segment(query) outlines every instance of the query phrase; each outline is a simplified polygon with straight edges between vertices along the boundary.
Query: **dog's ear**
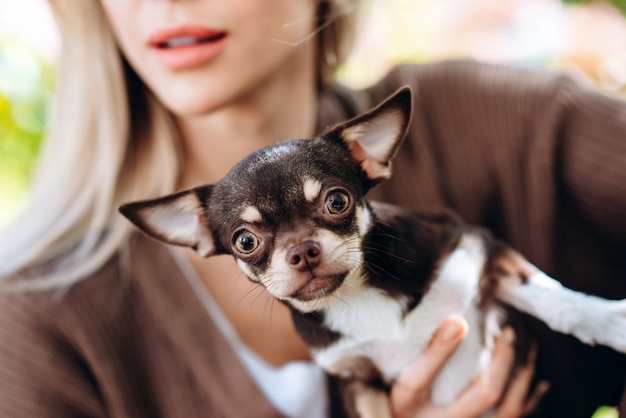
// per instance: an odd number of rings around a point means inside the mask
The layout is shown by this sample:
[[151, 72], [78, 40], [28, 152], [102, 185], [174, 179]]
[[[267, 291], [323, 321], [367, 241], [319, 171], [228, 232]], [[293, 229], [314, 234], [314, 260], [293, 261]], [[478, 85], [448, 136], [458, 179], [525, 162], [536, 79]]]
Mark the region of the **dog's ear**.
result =
[[391, 177], [391, 161], [395, 156], [400, 145], [405, 138], [411, 120], [413, 99], [410, 87], [405, 87], [400, 89], [374, 108], [336, 127], [339, 131], [340, 137], [349, 148], [354, 159], [359, 162], [370, 180], [383, 180]]
[[151, 200], [129, 203], [121, 206], [118, 210], [136, 226], [151, 237], [169, 244], [191, 247], [202, 257], [207, 257], [216, 253], [216, 243], [203, 211], [203, 201], [207, 201], [210, 197], [212, 186], [208, 185]]

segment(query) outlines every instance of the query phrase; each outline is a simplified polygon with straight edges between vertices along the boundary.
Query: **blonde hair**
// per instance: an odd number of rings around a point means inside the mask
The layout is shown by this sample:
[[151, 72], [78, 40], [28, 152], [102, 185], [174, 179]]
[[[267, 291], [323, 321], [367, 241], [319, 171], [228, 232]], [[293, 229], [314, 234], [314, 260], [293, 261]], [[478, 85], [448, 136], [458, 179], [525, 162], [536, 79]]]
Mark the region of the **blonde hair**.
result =
[[[59, 78], [48, 131], [34, 178], [30, 198], [24, 213], [0, 235], [0, 287], [4, 290], [31, 290], [69, 286], [87, 277], [103, 266], [126, 242], [132, 231], [131, 225], [116, 212], [121, 203], [174, 192], [180, 166], [179, 141], [173, 118], [150, 92], [123, 59], [98, 1], [50, 0], [59, 24], [63, 45], [59, 63]], [[320, 0], [319, 62], [318, 77], [322, 84], [328, 83], [348, 52], [353, 23], [352, 10], [357, 0]]]

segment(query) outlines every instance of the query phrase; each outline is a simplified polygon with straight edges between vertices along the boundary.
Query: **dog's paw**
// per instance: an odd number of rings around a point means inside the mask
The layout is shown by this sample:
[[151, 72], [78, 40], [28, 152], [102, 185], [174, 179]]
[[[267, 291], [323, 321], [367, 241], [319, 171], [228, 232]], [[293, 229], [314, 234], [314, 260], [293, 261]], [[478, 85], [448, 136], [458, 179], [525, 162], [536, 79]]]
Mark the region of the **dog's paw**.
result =
[[590, 305], [582, 327], [573, 333], [581, 340], [591, 345], [598, 344], [607, 346], [619, 352], [626, 353], [626, 299], [617, 301], [594, 298], [594, 302]]

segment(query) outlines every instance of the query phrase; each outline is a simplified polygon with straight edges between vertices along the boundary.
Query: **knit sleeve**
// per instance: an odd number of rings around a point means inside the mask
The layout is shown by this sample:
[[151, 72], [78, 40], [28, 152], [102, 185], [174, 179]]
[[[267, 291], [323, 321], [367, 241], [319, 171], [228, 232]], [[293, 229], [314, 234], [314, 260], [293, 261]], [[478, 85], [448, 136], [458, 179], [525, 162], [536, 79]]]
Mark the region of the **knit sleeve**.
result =
[[566, 196], [593, 224], [622, 245], [626, 245], [626, 101], [612, 98], [581, 86], [568, 79], [562, 83], [560, 94], [569, 104], [562, 128], [560, 163], [562, 171], [563, 190]]
[[102, 400], [98, 394], [95, 382], [79, 355], [71, 347], [47, 322], [49, 318], [44, 319], [27, 296], [14, 294], [2, 294], [0, 298], [0, 416], [16, 418], [89, 417], [102, 417], [106, 416]]
[[[409, 137], [395, 161], [394, 177], [379, 190], [377, 198], [421, 209], [445, 206], [454, 209], [468, 222], [483, 225], [521, 251], [534, 263], [550, 274], [558, 274], [580, 284], [599, 266], [613, 269], [617, 265], [620, 249], [626, 246], [626, 101], [605, 95], [562, 73], [500, 66], [467, 61], [451, 61], [420, 65], [406, 65], [394, 68], [384, 79], [369, 90], [375, 102], [404, 84], [412, 85], [415, 95], [414, 113]], [[570, 266], [573, 257], [588, 266], [583, 270]]]
[[[494, 234], [519, 250], [533, 263], [571, 288], [613, 299], [626, 298], [626, 277], [624, 273], [624, 255], [626, 247], [626, 101], [605, 95], [559, 72], [516, 68], [462, 61], [398, 67], [370, 91], [377, 100], [404, 84], [411, 85], [416, 95], [411, 131], [395, 161], [394, 177], [378, 189], [382, 199], [416, 208], [449, 207], [459, 213], [466, 221], [489, 228]], [[542, 342], [536, 371], [538, 378], [550, 381], [553, 388], [542, 401], [537, 416], [589, 417], [598, 405], [622, 403], [620, 413], [626, 414], [626, 395], [623, 386], [626, 365], [616, 353], [584, 347], [572, 339], [556, 335], [531, 324], [532, 330]]]

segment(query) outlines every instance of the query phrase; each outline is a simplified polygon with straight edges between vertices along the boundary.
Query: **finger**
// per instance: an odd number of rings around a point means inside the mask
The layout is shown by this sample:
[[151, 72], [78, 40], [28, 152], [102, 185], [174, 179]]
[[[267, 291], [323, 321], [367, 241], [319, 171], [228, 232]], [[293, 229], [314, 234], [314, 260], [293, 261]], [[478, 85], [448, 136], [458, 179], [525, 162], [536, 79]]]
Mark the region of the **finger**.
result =
[[516, 372], [508, 387], [507, 391], [498, 408], [496, 417], [516, 417], [524, 414], [532, 397], [527, 400], [528, 395], [535, 369], [535, 364], [537, 352], [536, 346], [533, 346], [529, 353], [527, 363]]
[[551, 384], [547, 381], [542, 381], [538, 383], [538, 384], [532, 394], [527, 401], [525, 409], [522, 412], [522, 416], [525, 416], [535, 411], [539, 403], [545, 394], [550, 388]]
[[496, 405], [500, 399], [502, 395], [511, 372], [515, 356], [513, 345], [515, 338], [512, 328], [508, 327], [503, 330], [501, 337], [496, 340], [491, 363], [471, 384], [459, 397], [457, 402], [453, 406], [458, 412], [464, 416], [481, 416]]
[[452, 316], [445, 320], [433, 337], [429, 345], [419, 358], [398, 376], [392, 388], [392, 407], [398, 415], [412, 409], [429, 397], [432, 382], [445, 363], [463, 339], [467, 333], [467, 322], [461, 316]]
[[398, 378], [398, 383], [421, 387], [429, 386], [437, 375], [445, 363], [463, 339], [467, 333], [467, 323], [464, 318], [457, 316], [452, 316], [445, 320], [435, 334], [429, 345], [414, 363], [409, 366]]

